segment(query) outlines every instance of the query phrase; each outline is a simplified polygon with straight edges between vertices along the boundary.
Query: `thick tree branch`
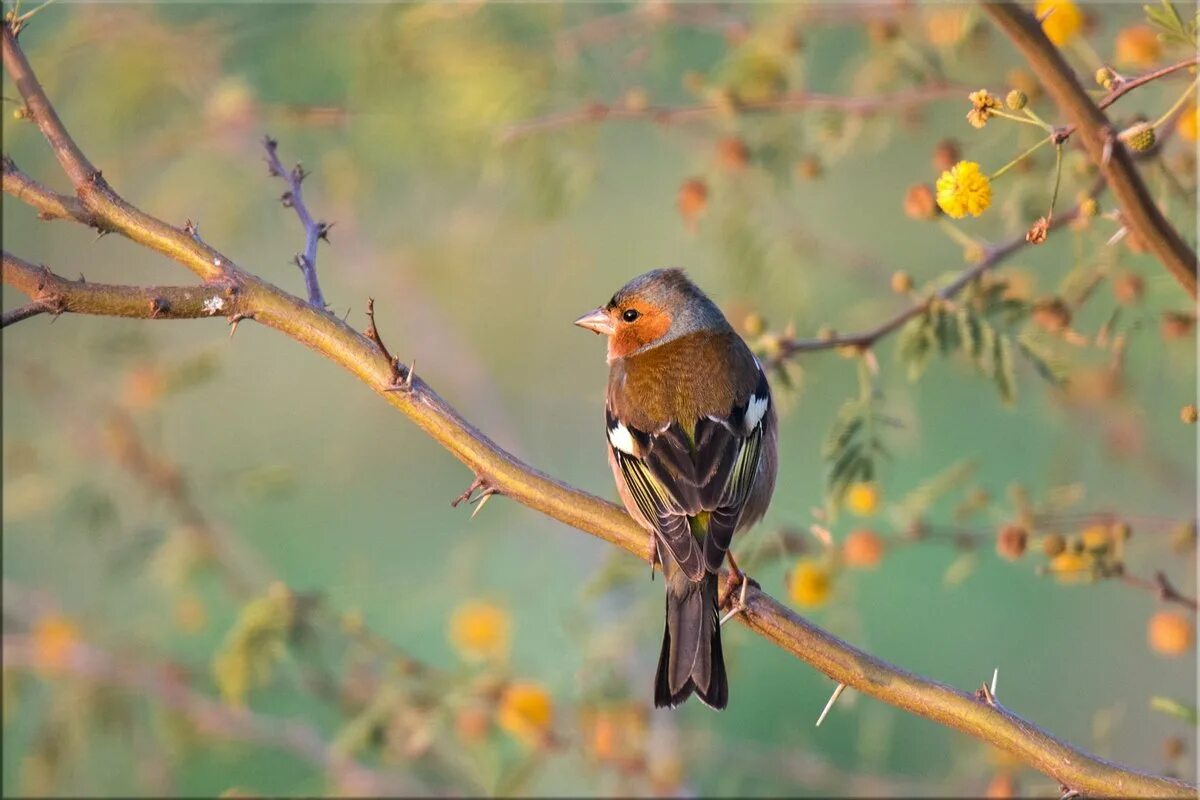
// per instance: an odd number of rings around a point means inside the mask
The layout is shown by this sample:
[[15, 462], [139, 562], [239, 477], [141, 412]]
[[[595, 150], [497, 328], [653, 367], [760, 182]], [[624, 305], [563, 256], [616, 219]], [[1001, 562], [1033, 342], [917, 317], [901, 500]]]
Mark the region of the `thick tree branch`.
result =
[[[190, 287], [161, 286], [143, 287], [102, 284], [68, 280], [54, 273], [44, 266], [36, 266], [4, 251], [3, 256], [3, 282], [26, 294], [45, 313], [74, 313], [147, 319], [186, 319], [219, 316], [224, 317], [238, 313], [242, 306], [241, 300], [234, 286], [213, 284]], [[4, 326], [34, 315], [30, 313], [20, 317], [5, 315]]]
[[1135, 166], [1130, 153], [1117, 138], [1115, 130], [1103, 112], [1087, 94], [1057, 48], [1049, 41], [1036, 18], [1014, 2], [983, 2], [983, 9], [1005, 33], [1022, 53], [1050, 96], [1076, 127], [1086, 151], [1097, 165], [1113, 193], [1127, 227], [1138, 236], [1193, 298], [1197, 295], [1197, 260], [1195, 254], [1157, 207]]
[[[226, 262], [221, 271], [235, 284], [227, 299], [236, 301], [238, 312], [298, 340], [353, 373], [456, 457], [486, 484], [523, 505], [621, 547], [644, 559], [649, 555], [649, 536], [622, 509], [593, 495], [572, 488], [520, 461], [467, 422], [420, 378], [390, 362], [371, 339], [329, 314]], [[1195, 787], [1182, 781], [1151, 776], [1090, 755], [1056, 738], [999, 705], [893, 667], [824, 632], [756, 588], [747, 597], [747, 609], [737, 617], [743, 624], [834, 679], [873, 697], [1000, 747], [1073, 789], [1087, 793], [1128, 796], [1195, 797]], [[197, 256], [209, 252], [184, 232], [135, 210], [106, 188], [104, 194], [81, 193], [84, 207], [113, 229], [194, 269]], [[10, 32], [4, 31], [4, 62], [24, 65], [22, 93], [42, 93]], [[407, 374], [404, 385], [396, 386], [396, 371]]]

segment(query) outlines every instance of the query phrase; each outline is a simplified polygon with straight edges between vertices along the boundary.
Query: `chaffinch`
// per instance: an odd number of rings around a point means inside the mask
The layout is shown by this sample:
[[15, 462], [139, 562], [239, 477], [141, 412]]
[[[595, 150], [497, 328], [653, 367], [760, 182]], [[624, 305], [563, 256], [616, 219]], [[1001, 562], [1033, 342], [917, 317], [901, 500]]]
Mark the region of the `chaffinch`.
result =
[[605, 409], [609, 460], [625, 509], [652, 534], [652, 561], [660, 556], [666, 583], [666, 625], [655, 682], [655, 706], [675, 707], [694, 693], [709, 706], [720, 710], [728, 704], [728, 685], [720, 639], [717, 577], [735, 533], [763, 517], [773, 491], [777, 465], [777, 426], [768, 381], [758, 361], [715, 305], [680, 269], [658, 269], [632, 279], [605, 305], [576, 320], [575, 324], [607, 336], [609, 372]]

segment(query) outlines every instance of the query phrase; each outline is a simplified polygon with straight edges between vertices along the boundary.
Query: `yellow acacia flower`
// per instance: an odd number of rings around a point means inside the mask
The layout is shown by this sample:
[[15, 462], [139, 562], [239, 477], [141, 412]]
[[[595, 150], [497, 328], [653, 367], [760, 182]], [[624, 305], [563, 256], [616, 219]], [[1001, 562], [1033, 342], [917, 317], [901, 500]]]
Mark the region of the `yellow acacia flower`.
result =
[[950, 170], [943, 172], [936, 184], [938, 205], [948, 215], [954, 218], [961, 218], [967, 215], [979, 216], [989, 207], [991, 200], [991, 188], [989, 178], [982, 173], [978, 163], [967, 161], [961, 161]]
[[1000, 107], [1000, 101], [985, 89], [981, 90], [969, 94], [968, 98], [972, 104], [972, 109], [966, 115], [969, 124], [978, 129], [983, 128], [992, 115], [992, 111]]
[[1054, 44], [1061, 47], [1075, 37], [1082, 29], [1084, 18], [1082, 13], [1076, 3], [1071, 0], [1039, 0], [1035, 9], [1035, 16], [1042, 20], [1042, 27], [1047, 37]]
[[792, 571], [789, 581], [789, 596], [796, 605], [809, 608], [817, 607], [824, 604], [828, 598], [831, 590], [831, 578], [828, 568], [817, 561], [806, 559], [799, 562]]
[[845, 504], [848, 509], [858, 516], [872, 516], [877, 512], [880, 501], [880, 491], [877, 484], [868, 482], [859, 482], [853, 484], [848, 488], [845, 499]]
[[481, 661], [489, 659], [502, 659], [507, 655], [510, 641], [510, 619], [506, 611], [494, 605], [480, 601], [468, 601], [457, 608], [450, 619], [449, 640], [461, 658], [470, 661]]
[[553, 716], [553, 705], [549, 694], [542, 686], [532, 683], [513, 683], [506, 688], [500, 700], [497, 721], [502, 729], [525, 745], [535, 747], [546, 742]]

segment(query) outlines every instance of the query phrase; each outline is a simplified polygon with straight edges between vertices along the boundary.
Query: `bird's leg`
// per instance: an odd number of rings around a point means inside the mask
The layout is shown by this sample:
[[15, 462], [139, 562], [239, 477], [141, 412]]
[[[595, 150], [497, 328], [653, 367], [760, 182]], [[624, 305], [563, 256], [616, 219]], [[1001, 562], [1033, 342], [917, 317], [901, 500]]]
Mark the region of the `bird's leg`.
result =
[[738, 566], [732, 551], [728, 551], [727, 555], [730, 571], [726, 580], [726, 589], [725, 596], [727, 600], [732, 597], [733, 588], [740, 584], [740, 591], [737, 599], [728, 613], [719, 621], [722, 626], [730, 619], [747, 608], [746, 598], [751, 579]]

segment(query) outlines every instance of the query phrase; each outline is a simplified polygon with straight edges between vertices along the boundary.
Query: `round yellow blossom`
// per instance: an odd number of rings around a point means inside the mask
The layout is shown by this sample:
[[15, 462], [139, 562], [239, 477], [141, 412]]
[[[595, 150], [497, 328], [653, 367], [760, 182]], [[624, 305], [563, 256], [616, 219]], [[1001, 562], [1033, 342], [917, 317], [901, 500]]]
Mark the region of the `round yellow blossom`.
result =
[[1185, 140], [1194, 143], [1200, 140], [1200, 107], [1191, 104], [1180, 116], [1176, 124], [1179, 135]]
[[871, 516], [877, 512], [881, 497], [879, 487], [875, 483], [860, 482], [850, 486], [846, 494], [845, 506], [858, 516]]
[[943, 172], [936, 184], [938, 205], [949, 217], [962, 218], [968, 214], [978, 217], [989, 207], [991, 200], [991, 188], [989, 178], [981, 172], [979, 164], [975, 162], [961, 161], [950, 170]]
[[810, 559], [800, 561], [792, 571], [789, 581], [789, 595], [792, 601], [799, 606], [810, 608], [817, 607], [827, 602], [831, 589], [831, 578], [828, 568], [821, 563]]
[[494, 605], [479, 601], [469, 601], [457, 607], [450, 621], [449, 640], [462, 659], [470, 661], [480, 661], [488, 659], [502, 659], [507, 655], [510, 638], [510, 619], [506, 611]]
[[58, 614], [50, 614], [39, 619], [33, 626], [32, 637], [35, 657], [39, 668], [48, 671], [58, 671], [64, 667], [71, 652], [82, 639], [78, 626], [71, 620]]
[[1039, 0], [1035, 8], [1035, 16], [1042, 21], [1042, 27], [1047, 37], [1054, 44], [1061, 47], [1075, 37], [1083, 27], [1084, 17], [1076, 3], [1071, 0]]
[[497, 720], [499, 727], [528, 747], [540, 746], [546, 742], [553, 717], [553, 705], [549, 693], [539, 685], [531, 683], [513, 683], [506, 688], [500, 700]]

